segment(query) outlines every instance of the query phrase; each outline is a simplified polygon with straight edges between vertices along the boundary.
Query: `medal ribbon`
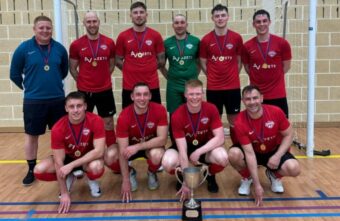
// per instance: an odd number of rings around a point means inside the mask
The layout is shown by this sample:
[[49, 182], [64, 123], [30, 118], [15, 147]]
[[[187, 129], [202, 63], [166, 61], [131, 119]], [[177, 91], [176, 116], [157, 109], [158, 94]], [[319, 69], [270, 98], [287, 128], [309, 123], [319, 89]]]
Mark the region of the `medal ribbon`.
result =
[[149, 113], [149, 107], [148, 109], [145, 115], [146, 115], [144, 121], [144, 122], [142, 126], [140, 121], [139, 121], [137, 113], [136, 113], [134, 109], [134, 112], [135, 120], [136, 120], [140, 134], [142, 139], [144, 140], [145, 138], [145, 134], [147, 121]]
[[42, 49], [41, 44], [40, 46], [36, 40], [36, 44], [38, 45], [39, 49], [39, 51], [43, 59], [45, 65], [48, 65], [49, 56], [50, 56], [51, 45], [50, 42], [47, 46], [47, 55], [45, 55], [43, 48]]
[[72, 133], [72, 137], [73, 137], [77, 147], [79, 145], [83, 132], [82, 134], [83, 130], [83, 126], [84, 128], [85, 119], [82, 123], [78, 136], [77, 136], [75, 131], [70, 121], [68, 121], [69, 128], [70, 128]]
[[201, 109], [198, 114], [198, 118], [195, 125], [194, 124], [192, 117], [192, 115], [189, 111], [187, 106], [186, 105], [187, 115], [189, 120], [191, 124], [191, 126], [193, 131], [194, 139], [196, 139], [197, 135], [197, 131], [198, 131], [201, 118], [201, 111], [202, 113]]
[[142, 39], [140, 42], [136, 33], [137, 32], [133, 30], [133, 33], [134, 37], [138, 44], [138, 50], [140, 53], [144, 42], [144, 39], [147, 32], [147, 27], [146, 27], [142, 34]]
[[221, 45], [217, 35], [215, 31], [214, 32], [214, 36], [220, 52], [220, 56], [224, 55], [223, 54], [223, 53], [225, 46], [227, 40], [228, 32], [226, 34], [223, 41], [223, 45]]
[[251, 121], [251, 119], [248, 114], [246, 114], [248, 123], [250, 127], [251, 127], [254, 132], [256, 136], [261, 142], [262, 143], [264, 143], [264, 122], [265, 114], [265, 110], [262, 106], [263, 112], [261, 124], [261, 129], [260, 133], [257, 132], [255, 127], [254, 126]]
[[94, 50], [91, 43], [89, 38], [86, 39], [88, 39], [88, 43], [90, 47], [93, 59], [95, 59], [97, 56], [99, 50], [100, 42], [100, 34], [98, 38], [98, 43], [96, 49], [96, 51], [94, 51]]
[[180, 57], [183, 57], [185, 48], [187, 42], [188, 36], [188, 34], [186, 34], [186, 35], [183, 48], [180, 47], [180, 44], [177, 38], [176, 37], [176, 42], [177, 48], [179, 52]]
[[257, 38], [257, 44], [259, 51], [260, 49], [261, 55], [262, 57], [265, 63], [266, 63], [266, 59], [270, 48], [271, 41], [270, 34], [269, 37], [267, 47], [265, 52], [264, 50], [263, 52], [261, 44]]

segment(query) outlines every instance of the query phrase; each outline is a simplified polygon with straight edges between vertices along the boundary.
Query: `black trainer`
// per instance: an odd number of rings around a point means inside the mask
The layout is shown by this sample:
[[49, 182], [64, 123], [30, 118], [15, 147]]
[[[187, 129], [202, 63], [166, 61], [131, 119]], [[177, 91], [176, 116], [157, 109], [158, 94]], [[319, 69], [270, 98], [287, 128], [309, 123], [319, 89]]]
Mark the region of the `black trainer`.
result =
[[208, 185], [207, 186], [208, 191], [212, 193], [217, 193], [219, 190], [219, 188], [215, 178], [215, 175], [208, 175], [207, 178]]
[[23, 180], [22, 182], [24, 186], [29, 186], [33, 183], [35, 179], [33, 171], [29, 170], [27, 174]]

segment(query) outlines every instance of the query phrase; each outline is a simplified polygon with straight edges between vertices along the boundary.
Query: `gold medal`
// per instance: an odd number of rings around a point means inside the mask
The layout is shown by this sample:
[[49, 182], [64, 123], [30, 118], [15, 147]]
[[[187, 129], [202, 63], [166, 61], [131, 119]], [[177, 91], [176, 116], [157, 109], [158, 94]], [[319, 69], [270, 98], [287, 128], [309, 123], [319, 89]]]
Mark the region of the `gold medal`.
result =
[[222, 61], [220, 62], [224, 61], [224, 57], [222, 56], [220, 56], [219, 59], [219, 61]]
[[92, 63], [92, 66], [95, 67], [98, 65], [97, 61], [94, 60]]
[[196, 139], [195, 138], [192, 142], [193, 145], [196, 146], [199, 144], [198, 140]]
[[141, 52], [137, 53], [137, 56], [140, 58], [144, 57], [143, 56], [143, 54], [144, 53]]
[[81, 155], [81, 151], [77, 150], [77, 152], [76, 150], [74, 154], [76, 157], [80, 157]]
[[267, 69], [268, 68], [268, 64], [267, 63], [263, 63], [262, 67], [263, 69]]
[[180, 60], [179, 63], [180, 65], [184, 65], [185, 61], [184, 63], [184, 60]]
[[265, 144], [261, 144], [260, 147], [261, 151], [265, 151], [266, 149], [266, 145]]
[[50, 70], [49, 64], [48, 66], [47, 63], [44, 67], [44, 69], [46, 72]]

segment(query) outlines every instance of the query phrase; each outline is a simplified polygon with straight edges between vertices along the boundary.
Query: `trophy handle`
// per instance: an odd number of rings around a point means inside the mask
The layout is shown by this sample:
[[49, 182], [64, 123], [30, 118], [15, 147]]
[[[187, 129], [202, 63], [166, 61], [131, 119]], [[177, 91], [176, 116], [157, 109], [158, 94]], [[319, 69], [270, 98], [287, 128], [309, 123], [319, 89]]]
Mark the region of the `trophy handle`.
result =
[[183, 185], [183, 181], [179, 178], [178, 173], [178, 172], [182, 172], [182, 171], [181, 167], [177, 167], [175, 171], [175, 175], [178, 181]]
[[199, 186], [205, 181], [207, 177], [209, 172], [208, 171], [208, 166], [204, 164], [203, 164], [201, 168], [201, 172], [204, 174], [205, 172], [205, 175], [200, 184], [199, 185]]

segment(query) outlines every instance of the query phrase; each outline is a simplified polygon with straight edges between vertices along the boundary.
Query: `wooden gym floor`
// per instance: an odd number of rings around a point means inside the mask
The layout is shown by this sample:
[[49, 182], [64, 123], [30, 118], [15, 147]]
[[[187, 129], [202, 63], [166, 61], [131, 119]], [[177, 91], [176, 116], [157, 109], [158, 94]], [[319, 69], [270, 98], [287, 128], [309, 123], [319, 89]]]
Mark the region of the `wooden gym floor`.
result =
[[[162, 172], [158, 175], [161, 186], [157, 191], [149, 191], [147, 187], [146, 166], [145, 161], [139, 160], [133, 162], [133, 166], [137, 169], [139, 185], [137, 191], [133, 193], [133, 201], [128, 204], [121, 203], [120, 194], [120, 187], [121, 179], [119, 175], [114, 175], [107, 169], [101, 180], [102, 197], [95, 199], [91, 197], [88, 188], [84, 179], [77, 180], [72, 189], [72, 198], [73, 202], [70, 213], [60, 215], [56, 212], [58, 204], [58, 187], [56, 182], [35, 182], [31, 187], [22, 187], [21, 181], [27, 170], [22, 147], [24, 138], [24, 133], [0, 133], [0, 216], [0, 220], [149, 220], [180, 220], [182, 206], [175, 194], [175, 177]], [[204, 220], [281, 220], [285, 219], [296, 220], [340, 220], [340, 162], [340, 128], [315, 128], [315, 149], [331, 149], [332, 155], [328, 157], [322, 157], [306, 158], [303, 150], [293, 147], [293, 152], [298, 158], [302, 168], [302, 174], [296, 178], [283, 178], [285, 193], [280, 195], [270, 192], [270, 184], [264, 173], [264, 169], [260, 168], [260, 178], [265, 190], [264, 206], [259, 208], [254, 206], [253, 198], [238, 196], [237, 191], [240, 179], [239, 175], [229, 166], [216, 177], [220, 187], [218, 195], [207, 192], [205, 183], [195, 191], [195, 198], [201, 199], [202, 203]], [[48, 133], [40, 138], [39, 160], [50, 154], [49, 139], [50, 134]], [[305, 134], [304, 129], [298, 129], [300, 134]]]

